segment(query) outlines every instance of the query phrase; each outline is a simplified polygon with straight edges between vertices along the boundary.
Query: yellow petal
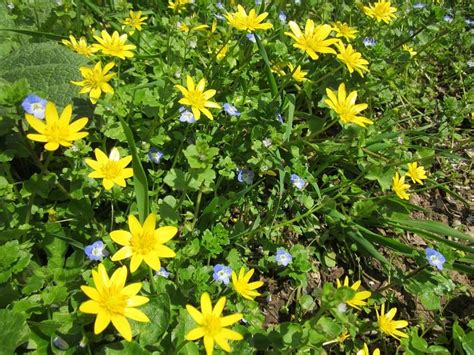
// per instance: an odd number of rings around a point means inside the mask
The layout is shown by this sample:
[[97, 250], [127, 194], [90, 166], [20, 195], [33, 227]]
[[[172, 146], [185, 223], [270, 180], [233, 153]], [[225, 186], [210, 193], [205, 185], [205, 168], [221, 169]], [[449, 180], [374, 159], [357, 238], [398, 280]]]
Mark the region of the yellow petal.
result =
[[231, 351], [231, 348], [227, 341], [220, 335], [222, 334], [219, 334], [215, 336], [214, 339], [218, 346], [222, 348], [224, 351], [229, 352]]
[[190, 305], [186, 305], [186, 308], [189, 314], [197, 324], [201, 324], [203, 320], [203, 316], [202, 313], [197, 310], [194, 306]]
[[84, 313], [93, 314], [98, 314], [100, 310], [100, 306], [99, 305], [96, 301], [92, 300], [89, 300], [84, 302], [80, 305], [79, 310]]
[[156, 271], [160, 270], [161, 266], [161, 264], [159, 258], [154, 254], [147, 254], [144, 258], [145, 263], [149, 265], [152, 269]]
[[221, 331], [221, 336], [228, 339], [233, 340], [242, 340], [243, 338], [243, 336], [239, 333], [232, 330], [226, 328], [222, 328]]
[[114, 315], [110, 318], [114, 326], [120, 334], [125, 340], [130, 341], [132, 340], [132, 334], [130, 325], [128, 321], [124, 316], [118, 315]]
[[115, 289], [122, 290], [125, 285], [126, 280], [127, 276], [127, 270], [126, 266], [122, 266], [113, 273], [110, 280], [112, 286], [111, 287]]
[[152, 214], [149, 214], [145, 221], [143, 225], [143, 234], [150, 234], [154, 233], [155, 229], [156, 221], [156, 216], [154, 213], [150, 213]]
[[59, 117], [58, 118], [58, 113], [55, 105], [53, 102], [49, 102], [46, 104], [45, 113], [45, 119], [47, 124], [53, 123], [58, 121]]
[[72, 113], [72, 105], [70, 104], [66, 106], [62, 112], [59, 121], [64, 124], [68, 124], [70, 120]]
[[132, 235], [132, 236], [139, 235], [142, 233], [142, 227], [141, 225], [135, 216], [131, 215], [129, 215], [128, 220], [129, 228]]
[[46, 126], [43, 122], [43, 121], [31, 115], [27, 114], [26, 113], [25, 117], [27, 121], [33, 129], [40, 133], [44, 133]]
[[143, 260], [143, 256], [139, 255], [132, 255], [130, 263], [130, 270], [131, 272], [135, 272], [141, 264]]
[[55, 142], [47, 142], [49, 143], [45, 144], [45, 149], [49, 151], [54, 151], [58, 149], [59, 148], [59, 144]]
[[205, 332], [205, 328], [201, 327], [197, 327], [188, 332], [185, 337], [186, 340], [191, 341], [198, 339], [204, 336]]
[[34, 141], [41, 142], [47, 142], [48, 140], [49, 139], [45, 136], [40, 134], [27, 134], [27, 138]]
[[83, 285], [82, 287], [81, 285], [81, 290], [90, 298], [93, 300], [99, 301], [101, 298], [100, 294], [99, 293], [95, 288], [88, 286]]
[[143, 296], [133, 296], [129, 298], [127, 302], [127, 306], [131, 307], [135, 307], [140, 306], [149, 302], [149, 300], [147, 297]]
[[130, 240], [132, 237], [131, 233], [123, 230], [118, 230], [110, 232], [111, 239], [118, 244], [124, 246], [126, 246], [130, 244]]
[[206, 355], [212, 355], [213, 353], [214, 344], [214, 340], [212, 337], [204, 335], [204, 346], [206, 351]]
[[94, 333], [96, 334], [100, 334], [109, 324], [111, 320], [108, 312], [103, 312], [103, 311], [98, 313], [95, 321], [94, 328]]
[[216, 304], [213, 309], [212, 314], [216, 317], [220, 317], [221, 314], [224, 308], [226, 301], [226, 297], [221, 297]]
[[126, 286], [120, 291], [121, 294], [129, 297], [134, 296], [139, 292], [142, 286], [143, 285], [139, 282], [135, 283], [133, 283]]
[[212, 305], [210, 297], [208, 293], [206, 292], [204, 292], [201, 296], [201, 310], [204, 316], [208, 315], [212, 313]]
[[155, 249], [155, 253], [158, 257], [163, 258], [171, 258], [176, 256], [176, 253], [171, 249], [164, 245], [157, 245]]
[[243, 318], [242, 314], [238, 313], [234, 313], [236, 314], [229, 315], [221, 318], [220, 321], [222, 327], [226, 327], [235, 323], [239, 321]]
[[118, 261], [131, 257], [133, 254], [132, 249], [129, 247], [131, 246], [125, 246], [120, 249], [112, 256], [111, 260], [114, 261]]
[[155, 229], [154, 236], [157, 242], [163, 244], [167, 242], [175, 236], [178, 231], [177, 227], [171, 226], [164, 226], [166, 227], [161, 227], [156, 230]]
[[141, 322], [150, 322], [150, 319], [141, 311], [134, 308], [125, 308], [124, 312], [124, 316], [133, 320]]

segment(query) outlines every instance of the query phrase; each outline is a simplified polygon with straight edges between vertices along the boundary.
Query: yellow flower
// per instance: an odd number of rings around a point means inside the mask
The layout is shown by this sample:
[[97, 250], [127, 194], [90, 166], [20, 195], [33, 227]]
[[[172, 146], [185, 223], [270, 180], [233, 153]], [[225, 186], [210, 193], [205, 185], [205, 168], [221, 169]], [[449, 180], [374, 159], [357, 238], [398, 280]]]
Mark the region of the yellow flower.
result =
[[205, 91], [205, 80], [201, 79], [196, 87], [192, 78], [187, 74], [187, 88], [180, 85], [175, 85], [177, 89], [179, 89], [183, 96], [178, 102], [182, 104], [191, 107], [195, 120], [199, 120], [201, 116], [201, 112], [207, 117], [211, 120], [213, 120], [213, 117], [211, 113], [207, 108], [207, 107], [220, 109], [221, 107], [218, 103], [211, 101], [207, 101], [210, 99], [216, 94], [216, 90], [212, 89]]
[[230, 329], [225, 328], [241, 320], [242, 318], [242, 314], [238, 313], [222, 317], [221, 314], [224, 308], [226, 301], [226, 297], [221, 297], [213, 309], [210, 297], [208, 293], [203, 293], [201, 296], [201, 312], [191, 305], [186, 305], [186, 308], [189, 314], [199, 326], [191, 330], [186, 334], [185, 339], [191, 341], [204, 337], [203, 341], [206, 352], [207, 355], [212, 355], [213, 353], [215, 343], [225, 351], [227, 352], [231, 352], [231, 348], [227, 341], [228, 339], [233, 340], [241, 340], [243, 339], [242, 335]]
[[79, 41], [76, 40], [74, 36], [70, 35], [69, 38], [71, 40], [62, 40], [62, 43], [73, 50], [78, 53], [87, 56], [85, 57], [89, 57], [98, 50], [92, 46], [88, 46], [87, 42], [85, 37], [80, 37]]
[[329, 53], [336, 54], [335, 50], [329, 46], [338, 42], [338, 39], [327, 39], [332, 29], [332, 26], [326, 24], [315, 26], [313, 20], [307, 19], [305, 27], [305, 31], [303, 34], [296, 22], [292, 21], [289, 22], [289, 26], [292, 32], [285, 32], [285, 35], [290, 37], [296, 42], [293, 46], [302, 50], [305, 52], [314, 60], [319, 58], [317, 52], [322, 53]]
[[107, 83], [117, 74], [113, 73], [107, 74], [114, 65], [113, 61], [107, 64], [102, 69], [102, 63], [98, 62], [93, 68], [84, 67], [80, 67], [80, 71], [82, 76], [83, 76], [84, 80], [80, 81], [70, 81], [75, 85], [82, 86], [80, 93], [89, 93], [90, 101], [95, 104], [103, 92], [113, 94], [115, 90]]
[[417, 53], [414, 49], [406, 44], [404, 44], [403, 46], [402, 44], [402, 48], [405, 52], [406, 50], [410, 55], [410, 57], [414, 57]]
[[[363, 300], [370, 298], [369, 297], [371, 296], [371, 292], [369, 291], [359, 291], [361, 292], [356, 292], [353, 297], [345, 302], [348, 305], [352, 307], [360, 310], [359, 306], [363, 306], [367, 304], [367, 302]], [[344, 282], [342, 285], [339, 279], [336, 280], [337, 286], [337, 288], [345, 287], [349, 287], [355, 291], [357, 291], [361, 285], [361, 281], [360, 280], [355, 282], [352, 286], [349, 286], [349, 279], [347, 275], [344, 280]]]
[[232, 270], [232, 283], [234, 288], [236, 292], [246, 299], [252, 300], [256, 297], [262, 295], [255, 290], [260, 287], [264, 284], [262, 281], [258, 281], [249, 283], [250, 279], [254, 273], [255, 269], [250, 269], [246, 274], [243, 266], [240, 270], [238, 277], [236, 273]]
[[84, 117], [70, 123], [72, 112], [72, 105], [66, 105], [59, 118], [55, 104], [51, 102], [47, 102], [45, 110], [45, 121], [41, 120], [29, 114], [24, 115], [26, 119], [32, 128], [40, 134], [28, 134], [27, 137], [33, 141], [46, 142], [45, 149], [49, 151], [56, 151], [60, 145], [67, 147], [71, 146], [73, 141], [86, 137], [89, 133], [80, 131], [88, 123], [88, 118]]
[[409, 200], [409, 196], [411, 196], [405, 191], [410, 188], [410, 184], [405, 184], [405, 176], [400, 177], [398, 172], [396, 172], [394, 178], [393, 176], [392, 190], [396, 193], [398, 197], [402, 199]]
[[110, 279], [103, 264], [99, 264], [98, 271], [92, 269], [92, 274], [95, 288], [88, 286], [81, 286], [81, 290], [91, 299], [84, 302], [80, 305], [79, 310], [84, 313], [97, 315], [94, 326], [94, 333], [99, 334], [112, 322], [113, 325], [124, 339], [128, 341], [132, 341], [132, 333], [128, 318], [141, 322], [150, 322], [149, 318], [141, 311], [135, 308], [136, 307], [145, 304], [150, 300], [146, 297], [137, 295], [141, 288], [141, 283], [133, 283], [125, 286], [127, 275], [127, 268], [123, 266], [115, 271]]
[[138, 220], [133, 215], [129, 215], [128, 221], [130, 232], [122, 230], [112, 231], [110, 234], [112, 240], [123, 247], [112, 256], [112, 261], [119, 261], [127, 258], [131, 258], [130, 265], [130, 271], [135, 272], [144, 260], [153, 270], [158, 271], [161, 267], [160, 258], [171, 258], [176, 256], [175, 252], [163, 244], [174, 237], [178, 231], [176, 227], [170, 226], [161, 227], [155, 230], [156, 218], [155, 213], [151, 213], [146, 219], [142, 227]]
[[[366, 343], [365, 342], [363, 348], [358, 351], [356, 355], [370, 355], [370, 352]], [[380, 355], [380, 351], [378, 348], [373, 351], [372, 355]]]
[[337, 58], [346, 65], [350, 73], [356, 71], [363, 77], [363, 73], [364, 71], [368, 72], [369, 71], [367, 67], [368, 61], [364, 59], [360, 53], [354, 50], [350, 43], [346, 48], [342, 42], [340, 42], [335, 44], [340, 53], [337, 54]]
[[247, 14], [244, 8], [240, 5], [238, 5], [238, 11], [234, 13], [230, 13], [228, 12], [224, 15], [230, 25], [235, 28], [241, 31], [246, 31], [253, 32], [259, 29], [265, 30], [270, 29], [274, 26], [270, 23], [261, 23], [269, 14], [265, 12], [257, 16], [255, 9], [250, 10], [249, 14]]
[[350, 335], [347, 330], [345, 330], [335, 339], [341, 344], [343, 344], [346, 339], [350, 337]]
[[347, 97], [346, 94], [345, 84], [341, 83], [338, 88], [337, 96], [336, 98], [335, 92], [327, 88], [326, 93], [329, 98], [324, 101], [332, 110], [336, 112], [340, 118], [343, 124], [348, 124], [353, 123], [362, 127], [373, 124], [373, 121], [365, 117], [361, 116], [357, 116], [357, 114], [366, 109], [369, 106], [365, 103], [361, 104], [355, 104], [357, 96], [357, 91], [351, 91]]
[[110, 153], [109, 158], [104, 152], [97, 148], [96, 147], [95, 152], [96, 160], [90, 159], [89, 158], [85, 159], [86, 164], [95, 170], [87, 176], [91, 178], [102, 178], [103, 180], [102, 184], [106, 190], [110, 190], [114, 184], [123, 187], [127, 186], [125, 180], [133, 175], [133, 168], [126, 168], [128, 164], [132, 161], [132, 156], [127, 156], [121, 159], [120, 154], [117, 148], [113, 148]]
[[400, 331], [398, 329], [404, 328], [408, 326], [408, 322], [404, 320], [400, 320], [396, 321], [393, 319], [397, 311], [396, 307], [389, 310], [389, 312], [385, 314], [385, 306], [386, 305], [382, 304], [380, 314], [376, 308], [377, 319], [378, 325], [380, 330], [386, 334], [400, 340], [399, 338], [402, 337], [407, 338], [408, 336], [407, 334]]
[[336, 21], [338, 22], [332, 23], [332, 28], [336, 33], [336, 37], [343, 37], [349, 40], [356, 38], [356, 33], [358, 32], [355, 28], [351, 27], [346, 23], [341, 23], [340, 21]]
[[308, 80], [305, 76], [309, 73], [306, 71], [301, 70], [301, 66], [299, 64], [296, 68], [296, 71], [294, 67], [290, 62], [288, 65], [288, 66], [290, 70], [290, 73], [293, 73], [292, 76], [294, 80], [298, 82], [302, 82]]
[[168, 4], [169, 4], [168, 7], [169, 8], [179, 13], [184, 9], [186, 5], [192, 3], [192, 0], [177, 0], [175, 1], [169, 1]]
[[227, 44], [222, 47], [219, 47], [216, 53], [217, 53], [216, 57], [217, 61], [220, 61], [225, 58], [229, 50], [229, 45]]
[[[142, 26], [144, 23], [148, 18], [147, 16], [142, 17], [142, 11], [139, 11], [135, 12], [131, 10], [130, 9], [129, 16], [129, 17], [123, 20], [123, 24], [126, 26], [130, 27], [135, 30], [140, 31], [142, 30]], [[129, 33], [133, 34], [134, 30]]]
[[426, 172], [423, 166], [418, 166], [418, 162], [408, 163], [408, 171], [406, 174], [406, 176], [410, 177], [413, 182], [413, 183], [417, 183], [423, 185], [423, 181], [421, 180], [427, 179]]
[[366, 15], [372, 18], [375, 18], [378, 22], [382, 21], [388, 24], [396, 17], [394, 13], [398, 10], [394, 7], [391, 7], [391, 2], [384, 0], [378, 0], [377, 2], [368, 6], [363, 6], [363, 10]]
[[131, 44], [124, 44], [127, 40], [127, 34], [123, 34], [121, 35], [116, 31], [114, 31], [111, 37], [104, 29], [101, 33], [102, 37], [94, 36], [94, 38], [100, 43], [92, 45], [99, 50], [101, 50], [104, 55], [116, 56], [122, 59], [134, 57], [134, 54], [132, 51], [137, 47]]

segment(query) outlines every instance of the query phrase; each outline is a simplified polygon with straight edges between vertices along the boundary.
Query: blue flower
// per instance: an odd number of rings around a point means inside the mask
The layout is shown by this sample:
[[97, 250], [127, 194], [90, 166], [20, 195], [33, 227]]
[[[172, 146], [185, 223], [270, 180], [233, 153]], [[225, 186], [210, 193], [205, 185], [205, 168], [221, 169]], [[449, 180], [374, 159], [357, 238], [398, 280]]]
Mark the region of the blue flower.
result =
[[227, 286], [232, 273], [232, 269], [230, 267], [220, 264], [218, 264], [214, 266], [214, 268], [213, 279], [218, 282], [223, 283]]
[[102, 260], [102, 258], [108, 255], [108, 253], [105, 249], [105, 244], [101, 241], [97, 241], [92, 244], [85, 247], [84, 251], [87, 257], [91, 260], [98, 261]]
[[470, 26], [472, 27], [474, 24], [474, 20], [467, 18], [469, 19], [465, 19], [465, 23]]
[[156, 271], [155, 275], [156, 274], [158, 276], [165, 277], [163, 278], [168, 278], [170, 273], [163, 267], [161, 267], [160, 270]]
[[281, 113], [277, 113], [276, 116], [277, 120], [282, 124], [284, 124], [284, 119]]
[[448, 23], [451, 23], [453, 21], [453, 17], [449, 15], [445, 15], [443, 18], [444, 21]]
[[45, 115], [45, 110], [47, 102], [48, 101], [44, 99], [35, 95], [28, 95], [24, 100], [22, 103], [23, 108], [27, 113], [32, 115], [39, 119], [44, 119]]
[[287, 17], [285, 13], [286, 12], [280, 11], [278, 17], [281, 23], [284, 23], [282, 24], [286, 23]]
[[239, 169], [238, 172], [237, 180], [242, 183], [251, 184], [253, 183], [253, 180], [255, 175], [253, 171], [245, 169]]
[[192, 112], [188, 110], [185, 109], [185, 107], [180, 107], [179, 111], [181, 114], [179, 118], [179, 121], [182, 122], [195, 123], [196, 121]]
[[275, 258], [278, 265], [282, 266], [286, 266], [290, 263], [292, 262], [292, 258], [291, 254], [286, 251], [286, 250], [282, 248], [278, 248], [276, 254]]
[[413, 7], [415, 9], [421, 9], [426, 7], [426, 4], [424, 3], [418, 2], [414, 4]]
[[254, 34], [252, 33], [246, 35], [247, 39], [254, 43], [256, 43], [256, 39]]
[[372, 47], [376, 45], [376, 40], [372, 38], [368, 37], [365, 37], [363, 40], [363, 44], [367, 47]]
[[430, 265], [435, 266], [439, 270], [443, 270], [443, 264], [444, 264], [446, 260], [443, 254], [431, 248], [427, 248], [425, 249], [426, 255], [426, 257]]
[[241, 113], [238, 111], [236, 107], [228, 103], [224, 103], [223, 106], [224, 111], [229, 115], [232, 116], [240, 116]]
[[255, 4], [257, 5], [261, 5], [262, 4], [262, 0], [255, 0]]
[[306, 181], [297, 175], [295, 174], [291, 174], [290, 178], [292, 185], [300, 190], [301, 190], [305, 187], [306, 183]]
[[224, 4], [223, 6], [222, 1], [221, 3], [220, 1], [216, 3], [216, 7], [219, 9], [224, 10]]
[[157, 164], [159, 164], [161, 159], [162, 158], [164, 154], [156, 148], [155, 147], [151, 147], [148, 153], [149, 160], [154, 163]]

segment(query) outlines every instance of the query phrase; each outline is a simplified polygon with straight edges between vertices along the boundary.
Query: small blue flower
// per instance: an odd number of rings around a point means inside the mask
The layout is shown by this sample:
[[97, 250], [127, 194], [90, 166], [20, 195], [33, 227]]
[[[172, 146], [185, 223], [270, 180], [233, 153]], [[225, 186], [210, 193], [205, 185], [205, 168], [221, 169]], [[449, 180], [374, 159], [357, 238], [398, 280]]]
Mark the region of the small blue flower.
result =
[[278, 265], [282, 266], [286, 266], [290, 263], [292, 262], [292, 255], [282, 248], [278, 248], [276, 254], [275, 258]]
[[86, 255], [89, 259], [94, 261], [98, 261], [102, 260], [102, 258], [108, 255], [108, 253], [105, 249], [105, 244], [101, 241], [97, 241], [92, 244], [85, 247], [84, 251]]
[[277, 120], [282, 124], [284, 124], [284, 119], [281, 113], [277, 113], [276, 116]]
[[363, 44], [367, 47], [372, 47], [376, 45], [376, 40], [372, 38], [368, 37], [365, 37], [363, 40]]
[[155, 275], [156, 274], [158, 276], [165, 277], [163, 278], [168, 278], [170, 273], [163, 267], [161, 267], [160, 270], [156, 271]]
[[262, 0], [255, 0], [255, 4], [257, 5], [261, 5], [262, 4]]
[[23, 108], [27, 113], [32, 115], [39, 119], [44, 119], [45, 115], [45, 110], [47, 102], [48, 101], [44, 99], [35, 95], [28, 95], [24, 100], [22, 103]]
[[445, 15], [443, 18], [444, 21], [448, 23], [451, 23], [453, 21], [453, 17], [449, 15]]
[[237, 180], [242, 183], [251, 184], [253, 183], [253, 180], [255, 175], [253, 171], [245, 169], [239, 169], [238, 172]]
[[474, 24], [474, 20], [467, 18], [469, 19], [465, 19], [465, 22], [467, 25], [472, 27]]
[[254, 34], [252, 33], [248, 34], [246, 36], [248, 40], [254, 43], [256, 43], [256, 39]]
[[219, 20], [225, 20], [225, 17], [221, 14], [216, 14], [218, 13], [214, 14], [215, 18], [217, 18]]
[[286, 23], [287, 19], [287, 17], [285, 13], [286, 12], [280, 11], [278, 17], [280, 21], [282, 24]]
[[216, 3], [216, 7], [219, 9], [224, 10], [224, 4], [223, 6], [222, 1], [221, 3], [220, 1]]
[[223, 106], [224, 111], [229, 115], [232, 116], [240, 116], [241, 113], [238, 111], [236, 107], [229, 103], [224, 103]]
[[443, 264], [444, 264], [446, 260], [443, 254], [431, 248], [427, 248], [425, 249], [426, 255], [426, 257], [430, 265], [435, 266], [439, 270], [443, 270]]
[[213, 279], [218, 282], [223, 283], [228, 286], [232, 272], [232, 270], [230, 267], [220, 264], [218, 264], [214, 266], [214, 268]]
[[414, 4], [413, 7], [415, 9], [421, 9], [426, 7], [426, 4], [424, 3], [418, 2]]
[[69, 349], [70, 347], [70, 345], [62, 338], [58, 336], [56, 336], [53, 340], [53, 344], [59, 349], [65, 351]]
[[305, 187], [306, 183], [307, 182], [296, 174], [291, 174], [290, 178], [292, 185], [300, 190], [301, 190]]
[[180, 122], [195, 123], [196, 121], [192, 112], [188, 110], [187, 111], [185, 107], [181, 107], [180, 106], [179, 111], [181, 114], [179, 118], [179, 120]]
[[149, 160], [154, 163], [157, 164], [159, 164], [161, 159], [162, 158], [164, 154], [156, 148], [155, 147], [151, 147], [153, 148], [150, 148], [148, 155]]

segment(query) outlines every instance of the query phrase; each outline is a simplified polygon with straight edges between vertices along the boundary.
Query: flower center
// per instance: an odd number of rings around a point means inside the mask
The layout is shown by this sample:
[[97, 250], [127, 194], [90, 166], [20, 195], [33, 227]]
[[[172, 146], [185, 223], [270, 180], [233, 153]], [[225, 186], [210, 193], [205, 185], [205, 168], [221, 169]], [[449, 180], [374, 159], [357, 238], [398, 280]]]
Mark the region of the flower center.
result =
[[205, 102], [205, 98], [202, 92], [194, 90], [195, 91], [189, 91], [188, 99], [191, 103], [192, 108], [193, 107], [200, 108], [204, 108]]
[[222, 329], [220, 319], [219, 317], [216, 317], [211, 314], [204, 317], [202, 325], [203, 328], [205, 328], [206, 335], [212, 337], [218, 334], [221, 330]]
[[117, 161], [110, 160], [105, 164], [103, 165], [102, 169], [102, 173], [103, 173], [105, 178], [108, 179], [113, 179], [119, 176], [122, 170], [120, 166]]
[[101, 307], [107, 310], [109, 314], [123, 314], [127, 301], [127, 297], [120, 294], [120, 290], [113, 287], [109, 287], [111, 288], [106, 288], [102, 294], [102, 297], [100, 301]]
[[62, 140], [66, 140], [67, 136], [69, 136], [69, 128], [68, 126], [64, 126], [59, 123], [59, 121], [55, 121], [57, 122], [50, 123], [46, 126], [45, 133], [44, 135], [48, 138], [48, 142], [54, 142], [58, 143]]
[[138, 235], [133, 235], [130, 241], [131, 249], [132, 247], [133, 252], [139, 255], [146, 255], [150, 253], [155, 247], [155, 245], [156, 241], [154, 237], [154, 233], [142, 233]]

